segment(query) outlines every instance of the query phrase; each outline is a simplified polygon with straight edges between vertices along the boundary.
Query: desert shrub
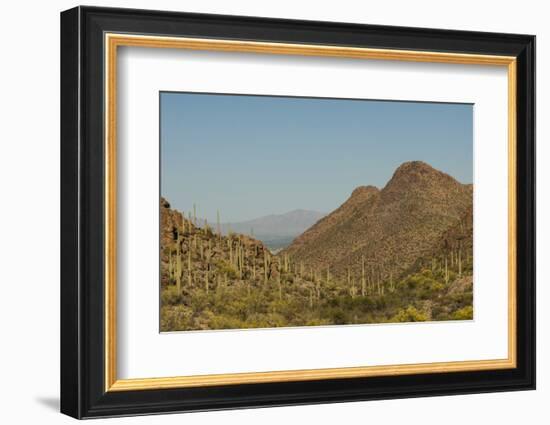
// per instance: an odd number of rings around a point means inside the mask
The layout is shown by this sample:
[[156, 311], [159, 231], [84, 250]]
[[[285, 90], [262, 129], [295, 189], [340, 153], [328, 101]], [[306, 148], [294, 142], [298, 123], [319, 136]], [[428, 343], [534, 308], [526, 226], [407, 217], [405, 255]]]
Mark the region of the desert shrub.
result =
[[454, 320], [472, 320], [473, 318], [473, 308], [471, 305], [462, 308], [452, 313], [451, 318]]
[[245, 327], [245, 323], [238, 319], [234, 317], [223, 315], [213, 315], [210, 324], [210, 328], [215, 329], [228, 329], [243, 328]]
[[379, 307], [386, 303], [386, 298], [382, 298], [376, 299], [374, 297], [366, 296], [358, 296], [353, 299], [351, 303], [353, 307], [358, 309], [362, 311], [369, 311]]
[[335, 324], [340, 324], [338, 325], [349, 323], [348, 321], [348, 317], [345, 310], [338, 308], [333, 308], [326, 310], [327, 316], [331, 322]]
[[205, 293], [197, 289], [193, 289], [189, 295], [185, 297], [185, 303], [194, 311], [202, 311], [206, 310], [209, 305], [209, 297]]
[[233, 299], [228, 301], [226, 305], [222, 311], [217, 310], [219, 314], [224, 314], [245, 321], [248, 315], [248, 307], [246, 304], [246, 299], [244, 298], [242, 299]]
[[266, 316], [266, 320], [268, 327], [281, 327], [288, 326], [288, 322], [285, 317], [279, 314], [275, 313], [271, 313]]
[[451, 270], [448, 271], [449, 278], [449, 282], [453, 282], [458, 276], [459, 275], [455, 272]]
[[397, 314], [393, 316], [390, 320], [392, 322], [414, 322], [425, 321], [429, 318], [423, 313], [418, 310], [413, 306], [409, 305], [406, 309], [399, 310]]
[[400, 296], [407, 298], [410, 300], [415, 299], [432, 299], [438, 296], [443, 292], [445, 285], [434, 278], [430, 270], [426, 270], [421, 273], [412, 275], [397, 284], [397, 289]]
[[434, 277], [434, 275], [431, 269], [425, 268], [423, 268], [420, 272], [421, 275], [425, 277], [427, 277], [433, 279]]
[[304, 324], [304, 326], [317, 326], [330, 325], [332, 324], [328, 319], [324, 318], [324, 319], [317, 317], [307, 320]]
[[184, 306], [164, 306], [161, 308], [160, 321], [160, 327], [161, 331], [170, 331], [184, 329], [191, 327], [190, 320], [192, 316], [192, 311]]
[[217, 270], [222, 276], [227, 275], [227, 278], [231, 280], [232, 279], [236, 279], [238, 275], [237, 271], [232, 265], [227, 262], [223, 260], [220, 260], [216, 262], [216, 266]]
[[182, 299], [181, 293], [179, 293], [176, 286], [165, 286], [161, 291], [161, 305], [176, 305], [181, 303]]
[[468, 306], [472, 306], [473, 302], [473, 292], [470, 291], [462, 293], [458, 293], [445, 296], [440, 302], [447, 307], [451, 311], [455, 311], [463, 308]]

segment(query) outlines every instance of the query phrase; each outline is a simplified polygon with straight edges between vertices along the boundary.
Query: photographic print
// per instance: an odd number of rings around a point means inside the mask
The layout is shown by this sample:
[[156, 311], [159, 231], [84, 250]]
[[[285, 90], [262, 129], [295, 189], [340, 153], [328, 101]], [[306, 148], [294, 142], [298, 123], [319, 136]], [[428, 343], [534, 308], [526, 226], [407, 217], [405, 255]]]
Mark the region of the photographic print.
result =
[[462, 320], [473, 320], [473, 104], [175, 92], [160, 92], [160, 332]]
[[61, 235], [61, 339], [60, 412], [79, 419], [87, 418], [358, 401], [535, 389], [536, 344], [535, 35], [526, 35], [205, 14], [80, 6], [61, 13]]

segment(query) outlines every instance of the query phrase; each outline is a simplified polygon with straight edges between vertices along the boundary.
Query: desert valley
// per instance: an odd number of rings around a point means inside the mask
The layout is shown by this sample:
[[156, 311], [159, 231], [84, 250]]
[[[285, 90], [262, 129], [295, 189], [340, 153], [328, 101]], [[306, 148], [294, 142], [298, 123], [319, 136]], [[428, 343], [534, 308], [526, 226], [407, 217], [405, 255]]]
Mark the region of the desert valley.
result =
[[[399, 165], [388, 183], [381, 189], [371, 186], [358, 186], [339, 208], [327, 214], [301, 211], [293, 212], [292, 218], [298, 223], [292, 231], [278, 233], [259, 222], [231, 225], [208, 222], [191, 213], [186, 215], [172, 208], [168, 199], [161, 199], [161, 331], [177, 331], [382, 323], [449, 320], [468, 320], [473, 318], [473, 186], [465, 184], [419, 160]], [[274, 215], [269, 223], [280, 219]]]

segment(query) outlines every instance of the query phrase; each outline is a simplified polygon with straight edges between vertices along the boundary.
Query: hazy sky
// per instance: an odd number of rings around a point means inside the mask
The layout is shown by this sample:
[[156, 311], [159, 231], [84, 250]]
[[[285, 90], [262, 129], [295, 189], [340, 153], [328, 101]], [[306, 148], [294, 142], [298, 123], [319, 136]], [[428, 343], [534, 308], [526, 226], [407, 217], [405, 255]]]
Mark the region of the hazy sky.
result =
[[309, 209], [328, 213], [343, 203], [357, 186], [370, 184], [382, 188], [388, 181], [397, 167], [405, 161], [421, 160], [465, 183], [473, 182], [473, 105], [409, 102], [202, 94], [162, 92], [161, 99], [161, 193], [176, 209], [188, 212], [196, 203], [198, 216], [214, 220], [218, 208], [223, 222], [235, 222], [298, 209]]

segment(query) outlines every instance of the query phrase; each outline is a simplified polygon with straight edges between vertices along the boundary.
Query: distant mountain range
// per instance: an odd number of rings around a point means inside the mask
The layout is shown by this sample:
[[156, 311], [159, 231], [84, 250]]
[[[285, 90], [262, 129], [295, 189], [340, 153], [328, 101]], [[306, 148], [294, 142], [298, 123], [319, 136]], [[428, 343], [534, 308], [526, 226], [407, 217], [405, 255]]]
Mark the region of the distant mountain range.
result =
[[221, 224], [221, 228], [222, 234], [226, 235], [230, 232], [245, 234], [253, 237], [261, 241], [274, 253], [278, 250], [287, 246], [298, 236], [326, 215], [324, 213], [308, 210], [298, 209], [282, 214], [273, 214], [246, 221], [233, 223], [225, 223]]

